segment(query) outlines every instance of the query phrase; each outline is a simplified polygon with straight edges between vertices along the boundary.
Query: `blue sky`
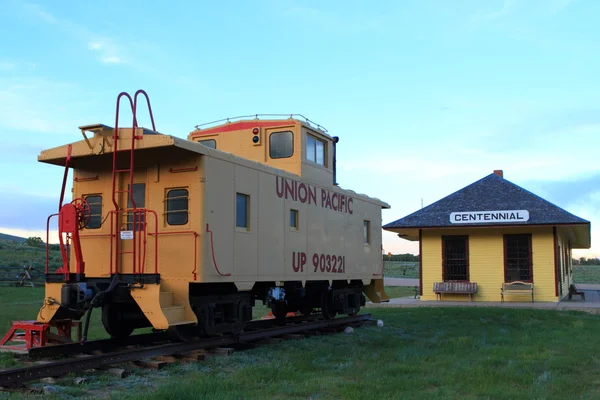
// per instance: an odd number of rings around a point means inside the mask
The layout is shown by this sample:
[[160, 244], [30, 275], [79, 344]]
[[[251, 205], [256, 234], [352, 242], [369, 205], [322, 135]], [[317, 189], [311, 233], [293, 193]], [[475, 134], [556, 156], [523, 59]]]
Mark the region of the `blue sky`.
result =
[[[598, 144], [600, 140], [600, 47], [598, 19], [600, 3], [594, 0], [384, 1], [252, 1], [192, 2], [108, 1], [102, 2], [56, 1], [27, 2], [7, 0], [0, 3], [0, 138], [4, 155], [0, 158], [0, 232], [28, 235], [44, 230], [46, 216], [57, 209], [62, 169], [36, 162], [40, 150], [80, 139], [78, 125], [100, 122], [113, 126], [116, 94], [143, 88], [150, 94], [158, 131], [185, 138], [196, 124], [230, 116], [260, 113], [301, 113], [328, 128], [331, 134], [339, 136], [339, 181], [342, 187], [381, 198], [393, 207], [383, 212], [383, 223], [403, 217], [491, 173], [493, 169], [503, 169], [505, 178], [592, 222], [592, 250], [575, 254], [600, 256], [600, 231], [595, 228], [600, 216]], [[418, 251], [416, 246], [384, 232], [385, 251]]]

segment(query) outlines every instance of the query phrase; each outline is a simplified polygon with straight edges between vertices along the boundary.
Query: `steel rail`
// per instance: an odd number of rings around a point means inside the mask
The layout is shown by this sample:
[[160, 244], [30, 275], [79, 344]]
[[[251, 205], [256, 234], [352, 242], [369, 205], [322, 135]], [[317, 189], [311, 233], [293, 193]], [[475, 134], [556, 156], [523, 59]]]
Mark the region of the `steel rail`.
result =
[[169, 340], [169, 336], [167, 332], [156, 332], [154, 333], [140, 334], [129, 336], [125, 338], [112, 338], [87, 341], [83, 343], [78, 342], [30, 348], [27, 354], [29, 358], [34, 360], [62, 356], [85, 353], [96, 351], [104, 351], [102, 352], [114, 351], [122, 347], [134, 345], [150, 345], [159, 342]]
[[[47, 358], [100, 351], [104, 352], [115, 351], [122, 347], [133, 345], [143, 345], [147, 346], [163, 341], [170, 340], [170, 335], [165, 331], [159, 332], [133, 335], [125, 338], [113, 338], [93, 340], [82, 343], [78, 342], [47, 346], [29, 348], [27, 355], [28, 357], [35, 360]], [[257, 320], [246, 323], [243, 331], [248, 331], [262, 329], [294, 323], [299, 323], [307, 321], [313, 321], [321, 317], [320, 315], [314, 314], [307, 316], [288, 317], [280, 320], [276, 319]]]
[[195, 350], [231, 345], [306, 331], [315, 330], [371, 320], [371, 313], [329, 320], [321, 320], [310, 322], [294, 324], [262, 330], [244, 332], [238, 335], [224, 336], [179, 343], [171, 343], [163, 345], [152, 346], [97, 355], [91, 355], [67, 360], [52, 362], [10, 370], [0, 371], [0, 386], [8, 387], [22, 384], [28, 381], [49, 377], [59, 376], [73, 372], [82, 371], [141, 359], [188, 352]]

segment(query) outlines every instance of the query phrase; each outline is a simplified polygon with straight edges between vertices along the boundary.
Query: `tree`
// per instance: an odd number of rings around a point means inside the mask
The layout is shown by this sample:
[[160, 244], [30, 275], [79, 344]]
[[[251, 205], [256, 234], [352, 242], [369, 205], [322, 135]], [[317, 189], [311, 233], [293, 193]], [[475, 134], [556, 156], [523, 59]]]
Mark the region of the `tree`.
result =
[[25, 244], [28, 246], [37, 247], [41, 247], [45, 244], [44, 243], [40, 237], [29, 237], [25, 242]]

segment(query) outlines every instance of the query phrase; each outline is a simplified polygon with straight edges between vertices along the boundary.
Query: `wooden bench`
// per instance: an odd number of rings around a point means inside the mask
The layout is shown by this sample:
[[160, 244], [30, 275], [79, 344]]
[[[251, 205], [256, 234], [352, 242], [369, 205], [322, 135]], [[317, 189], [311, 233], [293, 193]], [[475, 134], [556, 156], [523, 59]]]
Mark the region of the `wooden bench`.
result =
[[531, 294], [532, 302], [534, 302], [534, 290], [533, 283], [518, 281], [512, 282], [506, 282], [502, 284], [501, 293], [501, 302], [504, 302], [504, 294]]
[[585, 292], [577, 288], [575, 284], [572, 284], [569, 286], [568, 299], [571, 300], [573, 295], [579, 295], [584, 302], [585, 300]]
[[441, 301], [442, 293], [451, 294], [469, 294], [469, 301], [472, 301], [472, 296], [477, 290], [477, 283], [473, 282], [451, 281], [445, 282], [434, 282], [433, 289], [434, 293], [436, 293], [436, 299]]

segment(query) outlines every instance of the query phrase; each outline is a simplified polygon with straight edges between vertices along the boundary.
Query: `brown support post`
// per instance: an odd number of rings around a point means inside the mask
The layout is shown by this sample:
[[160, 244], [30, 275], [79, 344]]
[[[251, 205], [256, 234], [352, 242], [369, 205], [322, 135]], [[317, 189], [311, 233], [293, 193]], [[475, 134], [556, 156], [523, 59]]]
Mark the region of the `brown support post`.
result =
[[419, 292], [421, 297], [423, 294], [423, 264], [422, 255], [423, 257], [422, 250], [422, 229], [419, 229]]

